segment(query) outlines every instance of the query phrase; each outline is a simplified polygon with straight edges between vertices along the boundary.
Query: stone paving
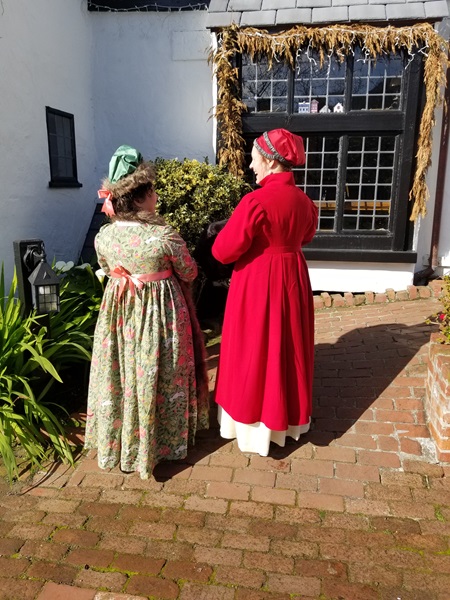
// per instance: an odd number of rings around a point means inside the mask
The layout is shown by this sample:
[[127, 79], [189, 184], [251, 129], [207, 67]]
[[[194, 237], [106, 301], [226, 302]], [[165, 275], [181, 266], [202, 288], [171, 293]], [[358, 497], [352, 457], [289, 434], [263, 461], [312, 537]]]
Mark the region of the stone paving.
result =
[[[214, 420], [212, 430], [200, 434], [186, 461], [159, 465], [148, 482], [117, 470], [99, 471], [93, 451], [78, 460], [75, 470], [55, 463], [36, 475], [30, 486], [19, 490], [0, 487], [0, 599], [18, 600], [286, 600], [291, 599], [340, 600], [450, 600], [450, 464], [438, 463], [423, 412], [424, 383], [427, 369], [427, 343], [434, 328], [423, 321], [440, 307], [437, 298], [320, 310], [316, 312], [316, 369], [313, 429], [298, 442], [273, 448], [268, 458], [240, 453], [234, 442], [221, 440]], [[219, 346], [209, 348], [212, 388]]]

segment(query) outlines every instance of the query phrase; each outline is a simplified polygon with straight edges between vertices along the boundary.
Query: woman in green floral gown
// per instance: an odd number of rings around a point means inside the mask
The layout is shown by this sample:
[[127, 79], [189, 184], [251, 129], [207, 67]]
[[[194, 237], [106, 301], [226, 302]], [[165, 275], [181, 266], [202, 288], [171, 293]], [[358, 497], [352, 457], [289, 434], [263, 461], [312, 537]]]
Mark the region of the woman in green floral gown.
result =
[[127, 146], [121, 146], [111, 159], [109, 173], [99, 196], [105, 199], [103, 209], [111, 218], [111, 223], [102, 227], [96, 238], [95, 243], [99, 264], [108, 277], [96, 327], [90, 377], [85, 447], [98, 449], [98, 463], [101, 468], [111, 468], [117, 465], [125, 472], [137, 471], [142, 478], [148, 478], [158, 461], [184, 459], [189, 445], [193, 445], [196, 431], [208, 427], [208, 403], [204, 393], [199, 395], [197, 387], [191, 315], [182, 282], [191, 282], [197, 276], [197, 267], [184, 242], [177, 232], [155, 213], [157, 197], [154, 188], [155, 172], [152, 165], [143, 161], [139, 152]]

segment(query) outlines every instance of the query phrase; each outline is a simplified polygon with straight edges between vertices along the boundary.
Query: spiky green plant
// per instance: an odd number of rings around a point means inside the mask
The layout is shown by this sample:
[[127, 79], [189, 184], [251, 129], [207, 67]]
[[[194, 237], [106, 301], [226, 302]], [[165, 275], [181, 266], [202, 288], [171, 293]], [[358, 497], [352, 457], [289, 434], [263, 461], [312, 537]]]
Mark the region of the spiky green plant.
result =
[[67, 420], [68, 414], [64, 407], [49, 400], [51, 387], [57, 382], [61, 383], [65, 369], [81, 363], [88, 365], [91, 359], [93, 335], [104, 287], [96, 277], [90, 264], [62, 270], [60, 296], [61, 300], [60, 312], [49, 316], [49, 326], [45, 325], [43, 318], [35, 314], [23, 315], [20, 300], [16, 298], [17, 281], [15, 273], [7, 296], [5, 290], [3, 266], [0, 271], [0, 454], [3, 459], [10, 481], [19, 474], [15, 448], [18, 444], [22, 447], [29, 461], [36, 466], [52, 451], [63, 461], [73, 464], [72, 450], [65, 436], [63, 421]]
[[18, 474], [18, 466], [14, 448], [18, 443], [22, 447], [31, 463], [36, 466], [46, 457], [49, 448], [53, 448], [57, 456], [66, 462], [73, 463], [72, 451], [64, 436], [64, 428], [54, 413], [53, 407], [43, 400], [50, 384], [48, 382], [38, 394], [33, 390], [33, 384], [44, 376], [49, 377], [49, 381], [61, 379], [52, 361], [51, 344], [45, 339], [46, 328], [41, 325], [42, 320], [34, 314], [21, 315], [21, 303], [15, 296], [17, 285], [16, 275], [14, 275], [8, 294], [6, 296], [3, 265], [0, 271], [0, 451], [10, 481]]

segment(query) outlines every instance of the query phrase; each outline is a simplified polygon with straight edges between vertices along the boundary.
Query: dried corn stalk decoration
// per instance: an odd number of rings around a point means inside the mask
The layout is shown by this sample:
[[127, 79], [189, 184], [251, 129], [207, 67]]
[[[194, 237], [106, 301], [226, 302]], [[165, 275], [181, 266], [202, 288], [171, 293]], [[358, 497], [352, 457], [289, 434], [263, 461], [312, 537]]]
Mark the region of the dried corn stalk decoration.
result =
[[273, 33], [253, 28], [241, 28], [234, 24], [218, 32], [218, 46], [210, 55], [217, 81], [218, 93], [215, 115], [218, 123], [219, 143], [218, 156], [219, 164], [227, 166], [230, 172], [237, 176], [243, 176], [244, 156], [244, 143], [242, 125], [242, 115], [246, 110], [245, 104], [240, 100], [238, 71], [233, 62], [236, 54], [247, 53], [253, 58], [257, 55], [266, 57], [270, 66], [274, 60], [287, 62], [293, 68], [296, 52], [317, 50], [321, 61], [333, 54], [341, 61], [354, 52], [355, 46], [360, 46], [367, 56], [375, 59], [381, 54], [404, 50], [411, 58], [418, 52], [424, 55], [424, 78], [426, 98], [420, 122], [414, 179], [409, 198], [414, 203], [410, 220], [416, 220], [419, 215], [425, 216], [429, 194], [426, 182], [427, 169], [431, 163], [432, 145], [432, 131], [435, 121], [435, 109], [442, 102], [447, 64], [447, 42], [427, 23], [420, 23], [406, 27], [374, 27], [365, 25], [313, 27], [296, 26], [286, 31]]

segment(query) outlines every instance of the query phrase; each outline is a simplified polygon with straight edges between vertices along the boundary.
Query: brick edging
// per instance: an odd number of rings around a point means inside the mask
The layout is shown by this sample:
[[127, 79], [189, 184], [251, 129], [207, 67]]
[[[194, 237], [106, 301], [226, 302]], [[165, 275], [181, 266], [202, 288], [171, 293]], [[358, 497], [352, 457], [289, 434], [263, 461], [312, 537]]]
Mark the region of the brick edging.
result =
[[344, 292], [343, 294], [339, 293], [332, 293], [324, 292], [314, 295], [314, 310], [337, 307], [349, 307], [374, 304], [382, 304], [400, 301], [405, 301], [421, 299], [440, 296], [444, 285], [444, 280], [433, 280], [426, 286], [421, 286], [409, 285], [406, 290], [395, 291], [391, 288], [387, 289], [384, 293], [377, 293], [368, 291], [361, 293]]

